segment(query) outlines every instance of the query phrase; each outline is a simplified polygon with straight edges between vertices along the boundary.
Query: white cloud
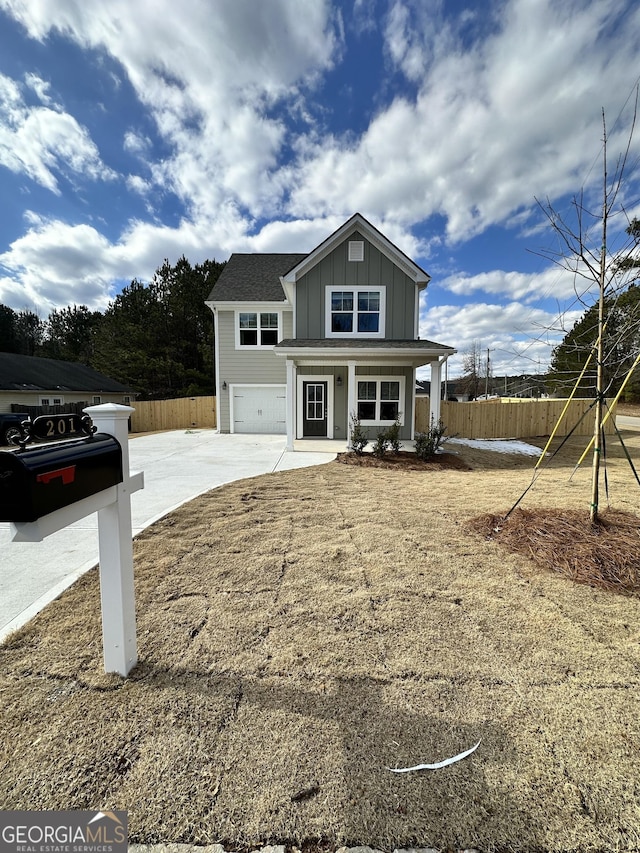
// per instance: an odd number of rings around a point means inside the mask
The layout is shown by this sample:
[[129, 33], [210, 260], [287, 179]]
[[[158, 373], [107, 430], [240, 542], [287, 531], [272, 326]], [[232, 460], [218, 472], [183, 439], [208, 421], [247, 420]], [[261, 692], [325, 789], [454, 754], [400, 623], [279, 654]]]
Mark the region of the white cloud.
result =
[[[309, 218], [348, 215], [358, 209], [370, 217], [399, 224], [405, 232], [434, 213], [444, 215], [451, 241], [466, 239], [494, 223], [523, 223], [536, 195], [553, 197], [576, 188], [587, 173], [600, 142], [600, 103], [616, 114], [622, 94], [632, 86], [640, 8], [628, 10], [622, 26], [618, 0], [555, 2], [551, 0], [511, 0], [480, 13], [467, 10], [455, 18], [446, 17], [442, 1], [393, 0], [382, 23], [388, 61], [416, 87], [415, 97], [399, 97], [379, 111], [361, 137], [321, 135], [313, 124], [291, 137], [281, 104], [309, 122], [313, 119], [300, 93], [321, 92], [322, 77], [341, 57], [345, 44], [340, 12], [324, 0], [306, 4], [303, 15], [296, 0], [273, 0], [268, 4], [245, 0], [222, 5], [214, 16], [205, 2], [185, 3], [178, 14], [168, 0], [136, 4], [134, 15], [125, 0], [46, 3], [0, 0], [0, 6], [22, 22], [32, 36], [43, 40], [56, 29], [82, 46], [107, 50], [121, 65], [173, 154], [149, 166], [159, 189], [176, 193], [192, 217], [213, 216], [219, 204], [232, 202], [246, 209], [249, 217]], [[353, 9], [353, 24], [362, 31], [370, 28], [374, 9], [369, 0], [358, 0]], [[148, 142], [132, 130], [125, 138], [125, 149], [142, 155]], [[296, 150], [298, 159], [287, 163], [286, 146]], [[50, 167], [44, 162], [42, 172], [51, 185]]]
[[[93, 180], [114, 178], [114, 173], [103, 164], [98, 151], [87, 130], [79, 124], [73, 116], [48, 106], [29, 107], [23, 99], [20, 87], [17, 83], [4, 75], [0, 75], [0, 164], [18, 174], [24, 174], [55, 194], [60, 194], [58, 179], [60, 175], [82, 175]], [[28, 85], [43, 94], [46, 90], [46, 84], [32, 75]]]
[[[60, 0], [54, 7], [42, 2], [25, 4], [20, 0], [1, 0], [0, 5], [19, 20], [33, 37], [43, 40], [56, 29], [82, 46], [106, 50], [122, 64], [141, 102], [149, 109], [164, 140], [173, 148], [174, 154], [154, 169], [154, 177], [180, 197], [193, 217], [214, 213], [218, 206], [231, 200], [252, 209], [252, 213], [271, 212], [285, 190], [277, 175], [278, 157], [286, 133], [283, 123], [270, 112], [281, 99], [295, 97], [300, 86], [312, 86], [320, 73], [330, 68], [342, 42], [340, 15], [324, 0], [306, 4], [302, 15], [297, 0], [270, 0], [269, 4], [244, 0], [218, 5], [214, 15], [209, 4], [195, 1], [177, 7], [168, 0], [135, 4], [135, 15], [128, 0], [112, 0], [108, 5], [98, 0]], [[124, 144], [136, 144], [130, 134]]]
[[[604, 106], [614, 119], [635, 81], [640, 7], [623, 9], [613, 0], [592, 3], [515, 0], [499, 5], [504, 18], [492, 23], [485, 39], [465, 43], [441, 17], [432, 16], [433, 6], [393, 3], [387, 25], [387, 50], [397, 66], [417, 88], [416, 98], [398, 98], [373, 119], [363, 136], [355, 141], [327, 137], [308, 150], [292, 191], [291, 212], [302, 216], [311, 209], [325, 211], [359, 209], [371, 215], [383, 213], [404, 223], [418, 223], [437, 212], [446, 218], [449, 240], [465, 240], [495, 223], [504, 223], [534, 206], [534, 196], [554, 198], [578, 189], [584, 180], [596, 181], [599, 170], [591, 170], [602, 136], [600, 108]], [[610, 136], [612, 157], [624, 141], [621, 124]]]
[[152, 143], [148, 136], [137, 133], [134, 131], [128, 131], [125, 135], [123, 142], [123, 146], [124, 150], [134, 155], [142, 157], [150, 152], [152, 147]]
[[152, 184], [141, 177], [137, 175], [128, 175], [126, 179], [127, 187], [133, 192], [144, 197], [147, 196], [152, 192], [153, 188]]
[[357, 36], [375, 31], [377, 29], [376, 8], [376, 0], [354, 0], [353, 7], [353, 22]]
[[582, 314], [581, 310], [567, 313], [564, 317], [565, 329], [560, 328], [557, 315], [545, 310], [531, 307], [515, 301], [502, 305], [498, 303], [481, 303], [462, 305], [442, 305], [425, 310], [425, 304], [423, 299], [419, 337], [440, 342], [444, 342], [456, 348], [457, 354], [449, 360], [449, 376], [453, 378], [461, 373], [463, 355], [476, 343], [485, 351], [490, 348], [494, 375], [511, 375], [524, 372], [534, 372], [539, 369], [546, 371], [552, 348], [562, 341], [564, 334]]
[[[124, 225], [120, 237], [108, 239], [92, 225], [71, 224], [33, 214], [22, 237], [14, 241], [0, 259], [13, 283], [0, 282], [0, 300], [17, 300], [15, 282], [35, 301], [59, 305], [74, 301], [103, 307], [114, 281], [150, 277], [162, 258], [225, 259], [231, 251], [291, 251], [311, 249], [358, 209], [410, 256], [426, 259], [440, 231], [416, 237], [417, 226], [436, 214], [444, 217], [450, 242], [463, 241], [496, 223], [519, 229], [530, 224], [534, 195], [557, 197], [599, 176], [593, 165], [601, 138], [600, 105], [615, 117], [635, 78], [640, 8], [627, 7], [623, 25], [619, 0], [505, 0], [491, 5], [488, 16], [473, 8], [452, 19], [446, 0], [390, 0], [383, 19], [373, 0], [355, 1], [351, 24], [362, 38], [378, 26], [385, 39], [384, 69], [408, 80], [404, 95], [385, 105], [383, 92], [374, 102], [381, 106], [362, 133], [329, 134], [313, 116], [330, 114], [323, 100], [325, 78], [347, 49], [340, 9], [326, 0], [305, 3], [303, 14], [299, 0], [239, 0], [218, 4], [214, 15], [205, 0], [187, 0], [178, 7], [167, 0], [56, 0], [0, 0], [0, 7], [22, 23], [32, 37], [45, 41], [53, 32], [114, 58], [131, 84], [163, 147], [155, 161], [152, 141], [135, 121], [118, 144], [146, 164], [125, 179], [129, 190], [144, 198], [151, 216], [170, 192], [182, 200], [182, 220], [174, 226], [136, 220]], [[422, 334], [461, 347], [482, 337], [503, 351], [529, 345], [532, 353], [549, 352], [550, 341], [530, 343], [556, 318], [529, 307], [538, 297], [565, 298], [573, 294], [571, 278], [549, 269], [535, 275], [495, 269], [478, 275], [449, 276], [442, 284], [457, 296], [481, 296], [483, 305], [431, 307]], [[59, 194], [60, 175], [110, 177], [88, 130], [55, 103], [47, 82], [33, 72], [24, 79], [41, 103], [27, 106], [20, 83], [0, 76], [0, 163]], [[620, 143], [620, 129], [612, 126], [610, 144], [613, 157]], [[505, 309], [496, 303], [505, 295], [510, 303]]]
[[50, 83], [44, 80], [34, 73], [27, 73], [25, 76], [25, 84], [34, 91], [42, 103], [48, 106], [57, 106], [49, 94], [50, 87]]
[[[0, 255], [0, 264], [12, 273], [12, 286], [0, 281], [0, 301], [14, 307], [29, 305], [51, 308], [73, 303], [86, 304], [91, 307], [102, 308], [106, 306], [110, 284], [116, 270], [108, 261], [109, 241], [92, 227], [85, 225], [70, 226], [60, 221], [47, 222], [35, 220], [26, 234], [13, 242], [8, 251]], [[15, 287], [17, 283], [21, 286], [17, 293]]]
[[474, 275], [453, 274], [438, 282], [440, 286], [459, 296], [480, 293], [497, 296], [502, 295], [514, 300], [539, 301], [549, 299], [556, 299], [563, 304], [568, 299], [575, 297], [577, 285], [580, 293], [584, 291], [586, 285], [581, 278], [576, 286], [575, 275], [558, 267], [551, 267], [541, 272], [525, 273], [513, 271], [493, 270]]
[[103, 310], [114, 293], [114, 283], [128, 283], [134, 278], [149, 280], [165, 257], [174, 264], [184, 253], [193, 264], [209, 259], [226, 260], [233, 248], [243, 243], [247, 225], [231, 206], [220, 210], [216, 222], [203, 220], [196, 224], [184, 219], [176, 228], [133, 220], [117, 242], [111, 242], [95, 228], [87, 224], [71, 225], [56, 219], [47, 220], [34, 214], [27, 216], [29, 227], [26, 234], [14, 241], [0, 257], [0, 266], [11, 275], [0, 279], [0, 303], [19, 309], [28, 306], [36, 306], [47, 312], [52, 308], [81, 303], [95, 310]]

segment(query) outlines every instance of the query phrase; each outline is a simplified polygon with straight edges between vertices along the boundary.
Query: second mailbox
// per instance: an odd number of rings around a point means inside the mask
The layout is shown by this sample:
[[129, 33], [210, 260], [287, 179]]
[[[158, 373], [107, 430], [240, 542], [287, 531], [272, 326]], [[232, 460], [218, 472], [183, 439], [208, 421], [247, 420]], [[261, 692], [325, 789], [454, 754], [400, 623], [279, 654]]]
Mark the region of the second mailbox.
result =
[[118, 441], [109, 434], [98, 433], [90, 437], [17, 452], [8, 451], [0, 452], [0, 521], [23, 522], [32, 522], [56, 510], [77, 502], [123, 481], [122, 450]]

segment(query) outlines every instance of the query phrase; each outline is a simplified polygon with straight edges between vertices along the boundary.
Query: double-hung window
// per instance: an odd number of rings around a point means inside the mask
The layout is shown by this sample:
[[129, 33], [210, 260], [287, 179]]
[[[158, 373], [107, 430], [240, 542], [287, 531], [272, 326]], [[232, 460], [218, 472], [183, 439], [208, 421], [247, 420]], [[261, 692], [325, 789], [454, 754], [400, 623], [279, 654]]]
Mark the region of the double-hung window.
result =
[[237, 345], [242, 348], [247, 347], [271, 347], [278, 343], [279, 335], [279, 312], [237, 312]]
[[405, 377], [367, 377], [357, 381], [357, 416], [363, 425], [379, 425], [392, 424], [398, 419], [403, 423], [401, 404], [404, 395]]
[[368, 337], [375, 338], [384, 336], [385, 304], [385, 288], [368, 286], [356, 287], [327, 287], [326, 308], [326, 337]]

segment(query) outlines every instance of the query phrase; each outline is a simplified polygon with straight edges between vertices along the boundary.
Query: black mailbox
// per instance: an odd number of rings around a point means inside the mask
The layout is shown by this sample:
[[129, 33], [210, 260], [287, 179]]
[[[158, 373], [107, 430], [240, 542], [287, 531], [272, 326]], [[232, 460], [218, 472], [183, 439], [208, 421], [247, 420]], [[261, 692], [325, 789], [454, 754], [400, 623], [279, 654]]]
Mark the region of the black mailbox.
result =
[[122, 450], [118, 441], [109, 434], [97, 433], [91, 437], [14, 452], [0, 451], [0, 521], [30, 522], [119, 483], [123, 482]]

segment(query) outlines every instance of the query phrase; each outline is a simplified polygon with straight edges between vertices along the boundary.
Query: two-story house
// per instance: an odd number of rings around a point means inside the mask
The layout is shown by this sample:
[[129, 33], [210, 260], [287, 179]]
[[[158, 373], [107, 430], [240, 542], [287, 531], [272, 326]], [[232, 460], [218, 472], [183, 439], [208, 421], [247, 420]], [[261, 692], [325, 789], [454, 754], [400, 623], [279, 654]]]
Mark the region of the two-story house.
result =
[[[295, 439], [330, 438], [348, 443], [352, 418], [357, 418], [372, 437], [399, 419], [402, 440], [414, 438], [416, 368], [431, 365], [431, 387], [440, 388], [442, 363], [455, 352], [454, 348], [419, 338], [419, 298], [430, 277], [361, 215], [357, 213], [309, 254], [233, 254], [206, 301], [214, 313], [217, 374], [218, 429], [222, 432], [287, 434], [287, 449], [293, 449]], [[431, 395], [431, 414], [438, 421], [440, 413], [439, 395]]]

